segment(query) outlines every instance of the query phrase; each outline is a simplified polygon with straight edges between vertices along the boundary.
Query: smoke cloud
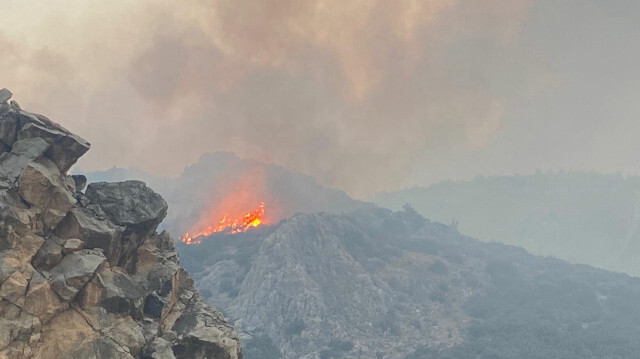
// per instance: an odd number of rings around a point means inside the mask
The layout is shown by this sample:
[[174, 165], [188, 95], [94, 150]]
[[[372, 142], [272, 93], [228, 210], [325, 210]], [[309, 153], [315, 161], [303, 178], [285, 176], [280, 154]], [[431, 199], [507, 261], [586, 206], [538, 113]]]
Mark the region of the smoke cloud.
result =
[[[322, 183], [358, 196], [414, 184], [486, 173], [530, 171], [540, 167], [588, 167], [607, 170], [610, 163], [576, 161], [575, 156], [553, 160], [566, 137], [558, 136], [558, 146], [551, 146], [524, 162], [511, 157], [530, 152], [544, 133], [538, 127], [526, 134], [527, 125], [544, 113], [531, 103], [583, 85], [573, 80], [570, 64], [556, 54], [585, 52], [586, 47], [578, 44], [572, 50], [561, 47], [581, 34], [562, 34], [558, 40], [544, 37], [572, 17], [569, 9], [552, 14], [549, 4], [518, 0], [481, 0], [472, 2], [451, 0], [311, 0], [193, 0], [177, 2], [138, 0], [46, 0], [31, 2], [0, 0], [0, 12], [7, 21], [0, 22], [0, 86], [10, 88], [23, 108], [47, 115], [92, 142], [92, 149], [77, 165], [86, 170], [133, 166], [161, 175], [175, 175], [206, 152], [229, 150], [243, 157], [276, 163], [316, 177]], [[589, 1], [582, 10], [587, 19], [607, 17]], [[562, 120], [569, 112], [563, 107], [544, 118]], [[629, 162], [620, 161], [614, 168], [635, 169]], [[558, 48], [544, 48], [538, 44], [558, 44]], [[614, 31], [625, 33], [621, 24]]]

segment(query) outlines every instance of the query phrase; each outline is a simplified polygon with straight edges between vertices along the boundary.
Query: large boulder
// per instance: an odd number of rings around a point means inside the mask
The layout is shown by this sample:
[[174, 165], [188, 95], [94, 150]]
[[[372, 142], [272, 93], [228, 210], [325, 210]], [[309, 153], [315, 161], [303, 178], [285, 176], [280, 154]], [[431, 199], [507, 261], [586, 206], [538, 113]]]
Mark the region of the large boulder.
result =
[[54, 291], [63, 299], [67, 301], [74, 299], [76, 295], [92, 278], [98, 267], [106, 261], [106, 257], [99, 250], [82, 250], [70, 254], [64, 257], [60, 263], [53, 268], [50, 273], [52, 280], [52, 286]]
[[166, 215], [168, 207], [166, 201], [142, 182], [138, 181], [124, 181], [126, 182], [109, 183], [103, 182], [90, 184], [87, 188], [85, 194], [90, 202], [90, 206], [117, 225], [125, 228], [119, 247], [119, 258], [111, 263], [125, 268], [132, 273], [135, 269], [135, 255], [139, 247], [149, 238]]
[[127, 181], [123, 182], [111, 183], [103, 182], [93, 183], [88, 186], [85, 193], [91, 202], [98, 205], [112, 222], [118, 225], [134, 229], [135, 231], [147, 233], [155, 230], [159, 223], [163, 220], [167, 213], [168, 206], [165, 200], [158, 194], [149, 188], [142, 181]]
[[45, 240], [44, 244], [39, 248], [32, 261], [32, 265], [38, 270], [49, 271], [61, 261], [63, 257], [62, 247], [64, 243], [64, 240], [55, 236], [53, 236]]
[[109, 260], [111, 264], [117, 264], [120, 258], [121, 250], [121, 245], [120, 241], [123, 228], [117, 226], [109, 221], [101, 220], [95, 216], [91, 210], [83, 208], [73, 208], [61, 222], [57, 228], [57, 234], [63, 239], [80, 238], [85, 242], [85, 248], [98, 248], [102, 249]]
[[25, 111], [19, 111], [18, 117], [23, 128], [18, 132], [18, 139], [37, 138], [41, 138], [51, 145], [46, 155], [57, 165], [61, 172], [67, 172], [76, 161], [89, 150], [90, 144], [85, 140], [67, 130], [43, 116], [29, 113]]
[[137, 319], [142, 319], [142, 310], [145, 297], [145, 290], [126, 273], [116, 268], [103, 267], [87, 286], [81, 295], [80, 302], [83, 308], [87, 308], [98, 305], [102, 307], [109, 313], [128, 315]]
[[73, 192], [68, 189], [65, 181], [56, 165], [50, 160], [46, 158], [42, 158], [27, 165], [19, 178], [19, 190], [21, 195], [26, 202], [43, 210], [43, 222], [46, 228], [51, 230], [55, 228], [59, 222], [63, 219], [76, 202]]
[[46, 143], [43, 139], [36, 138], [17, 141], [15, 142], [10, 152], [6, 152], [0, 155], [0, 185], [8, 188], [13, 186], [26, 167], [35, 160], [41, 157], [48, 149], [50, 145]]

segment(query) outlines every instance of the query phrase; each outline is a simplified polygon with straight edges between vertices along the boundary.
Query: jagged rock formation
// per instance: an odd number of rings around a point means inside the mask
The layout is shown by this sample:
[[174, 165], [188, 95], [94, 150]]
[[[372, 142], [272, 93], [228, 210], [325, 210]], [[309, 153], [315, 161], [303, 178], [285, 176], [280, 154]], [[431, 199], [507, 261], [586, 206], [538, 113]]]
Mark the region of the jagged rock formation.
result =
[[193, 285], [193, 281], [179, 265], [173, 242], [167, 232], [156, 233], [156, 229], [167, 213], [167, 202], [141, 182], [93, 183], [82, 193], [87, 180], [82, 176], [69, 176], [65, 173], [89, 148], [89, 143], [43, 116], [22, 111], [17, 104], [6, 104], [12, 94], [3, 88], [0, 92], [0, 358], [212, 358], [237, 359], [242, 357], [239, 341], [234, 330], [217, 311], [205, 304]]
[[[407, 232], [384, 228], [377, 221], [388, 221], [388, 212], [368, 208], [364, 219], [358, 214], [339, 215], [327, 213], [295, 215], [273, 228], [238, 235], [218, 236], [197, 246], [180, 246], [183, 259], [194, 272], [198, 288], [222, 309], [235, 323], [236, 328], [247, 336], [246, 359], [276, 358], [257, 353], [267, 351], [263, 345], [255, 345], [256, 340], [271, 340], [277, 347], [282, 358], [376, 358], [379, 353], [384, 358], [402, 358], [415, 348], [428, 345], [438, 348], [447, 348], [461, 343], [469, 321], [461, 306], [471, 293], [463, 281], [454, 282], [469, 265], [478, 266], [477, 262], [448, 266], [448, 273], [436, 273], [428, 268], [440, 260], [434, 254], [403, 252], [396, 245]], [[428, 223], [425, 231], [438, 232], [445, 238], [456, 234]], [[447, 303], [434, 299], [445, 285], [449, 294]], [[202, 264], [194, 266], [196, 251], [204, 253]], [[390, 243], [377, 242], [383, 238]], [[214, 244], [222, 247], [207, 248]], [[383, 215], [376, 219], [376, 212]], [[398, 290], [406, 285], [407, 290]]]

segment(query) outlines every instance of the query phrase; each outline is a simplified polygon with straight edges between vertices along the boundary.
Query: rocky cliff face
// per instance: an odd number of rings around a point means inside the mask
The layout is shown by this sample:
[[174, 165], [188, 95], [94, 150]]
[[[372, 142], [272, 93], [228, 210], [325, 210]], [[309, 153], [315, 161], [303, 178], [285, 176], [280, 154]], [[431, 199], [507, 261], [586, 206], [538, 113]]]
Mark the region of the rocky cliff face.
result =
[[557, 259], [536, 257], [519, 248], [493, 243], [485, 243], [463, 236], [451, 227], [424, 219], [410, 208], [396, 213], [372, 206], [344, 214], [298, 214], [273, 226], [235, 235], [215, 235], [196, 246], [177, 245], [183, 263], [193, 273], [197, 288], [227, 315], [245, 340], [243, 350], [246, 359], [304, 358], [309, 359], [348, 358], [420, 359], [515, 358], [635, 358], [640, 350], [640, 306], [640, 279], [583, 266], [572, 265]]
[[89, 148], [89, 143], [43, 116], [22, 111], [5, 88], [0, 93], [0, 358], [242, 358], [239, 339], [220, 313], [203, 302], [188, 274], [180, 268], [172, 240], [166, 232], [156, 233], [156, 229], [167, 213], [167, 202], [141, 182], [93, 183], [83, 192], [86, 180], [83, 176], [69, 176], [65, 173]]
[[[380, 226], [380, 221], [389, 220], [389, 211], [370, 209], [357, 214], [343, 215], [324, 213], [312, 215], [300, 214], [284, 221], [262, 239], [256, 238], [259, 243], [248, 262], [235, 255], [247, 250], [240, 247], [239, 237], [229, 239], [228, 247], [215, 250], [224, 260], [202, 266], [197, 276], [196, 285], [224, 310], [241, 332], [247, 335], [247, 359], [277, 357], [259, 355], [265, 348], [263, 344], [256, 345], [256, 340], [271, 340], [278, 349], [282, 358], [383, 358], [402, 358], [418, 347], [428, 345], [441, 349], [460, 344], [470, 320], [460, 307], [471, 293], [469, 286], [459, 280], [462, 272], [478, 265], [476, 260], [461, 264], [448, 264], [441, 273], [430, 269], [436, 262], [443, 265], [438, 255], [400, 250], [399, 245], [411, 224], [404, 224], [398, 232]], [[455, 234], [443, 226], [441, 233], [443, 240]], [[436, 297], [444, 286], [448, 294], [446, 301]], [[427, 230], [437, 232], [439, 226], [427, 224]], [[191, 246], [184, 249], [186, 259], [190, 250]]]

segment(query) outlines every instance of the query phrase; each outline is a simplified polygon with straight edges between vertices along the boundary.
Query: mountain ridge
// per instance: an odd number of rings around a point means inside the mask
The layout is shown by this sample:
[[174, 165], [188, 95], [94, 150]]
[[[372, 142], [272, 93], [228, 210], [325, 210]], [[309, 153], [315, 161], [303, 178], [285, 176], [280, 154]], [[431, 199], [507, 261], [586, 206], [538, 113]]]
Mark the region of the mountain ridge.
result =
[[397, 210], [405, 203], [409, 203], [425, 216], [446, 223], [456, 222], [462, 232], [486, 241], [497, 241], [522, 247], [535, 254], [555, 256], [576, 263], [583, 263], [610, 270], [636, 275], [640, 275], [640, 267], [633, 256], [640, 247], [640, 177], [586, 172], [569, 173], [550, 173], [521, 176], [498, 176], [478, 177], [472, 180], [455, 182], [449, 181], [425, 187], [416, 187], [400, 191], [381, 193], [368, 199], [384, 207]]
[[215, 234], [196, 246], [177, 245], [182, 261], [193, 274], [197, 288], [210, 300], [216, 303], [238, 330], [244, 341], [245, 358], [388, 358], [392, 359], [437, 358], [578, 358], [591, 357], [632, 358], [640, 349], [635, 339], [640, 333], [640, 312], [633, 306], [640, 298], [640, 279], [581, 265], [574, 265], [558, 259], [533, 256], [523, 249], [495, 242], [485, 243], [463, 235], [450, 226], [426, 220], [408, 205], [403, 211], [394, 212], [378, 207], [361, 208], [345, 213], [298, 214], [273, 226], [235, 235]]
[[176, 236], [189, 232], [216, 203], [224, 202], [227, 196], [237, 195], [243, 203], [247, 211], [254, 208], [257, 203], [265, 202], [265, 211], [273, 223], [298, 212], [310, 213], [324, 211], [339, 212], [367, 205], [363, 202], [352, 199], [341, 190], [323, 187], [313, 177], [298, 173], [289, 172], [283, 167], [271, 164], [265, 164], [256, 160], [242, 159], [230, 152], [217, 152], [202, 155], [198, 162], [186, 167], [178, 177], [166, 178], [155, 176], [134, 168], [127, 169], [115, 168], [98, 172], [85, 173], [89, 182], [112, 180], [122, 181], [132, 179], [143, 180], [160, 193], [170, 204], [169, 214], [162, 226]]

